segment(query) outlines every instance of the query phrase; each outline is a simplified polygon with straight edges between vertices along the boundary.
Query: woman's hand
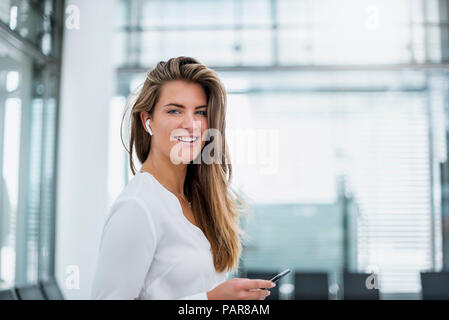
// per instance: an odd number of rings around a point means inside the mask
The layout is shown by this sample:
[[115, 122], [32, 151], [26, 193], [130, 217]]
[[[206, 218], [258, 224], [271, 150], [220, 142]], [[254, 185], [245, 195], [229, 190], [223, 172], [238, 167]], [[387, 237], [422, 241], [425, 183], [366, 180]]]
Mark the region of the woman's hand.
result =
[[208, 300], [263, 300], [270, 294], [270, 290], [260, 289], [263, 288], [271, 288], [275, 287], [275, 283], [269, 280], [256, 279], [240, 278], [234, 278], [220, 284], [212, 290], [207, 293]]

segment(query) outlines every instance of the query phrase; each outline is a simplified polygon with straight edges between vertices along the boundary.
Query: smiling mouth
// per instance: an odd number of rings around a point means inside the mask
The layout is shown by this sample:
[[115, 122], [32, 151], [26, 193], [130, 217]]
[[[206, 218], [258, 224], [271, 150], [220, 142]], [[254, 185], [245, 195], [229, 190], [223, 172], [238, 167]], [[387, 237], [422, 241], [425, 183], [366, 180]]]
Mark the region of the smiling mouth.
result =
[[186, 143], [192, 143], [196, 142], [199, 138], [198, 136], [194, 137], [192, 136], [188, 137], [184, 136], [175, 136], [175, 140], [176, 139], [181, 142]]

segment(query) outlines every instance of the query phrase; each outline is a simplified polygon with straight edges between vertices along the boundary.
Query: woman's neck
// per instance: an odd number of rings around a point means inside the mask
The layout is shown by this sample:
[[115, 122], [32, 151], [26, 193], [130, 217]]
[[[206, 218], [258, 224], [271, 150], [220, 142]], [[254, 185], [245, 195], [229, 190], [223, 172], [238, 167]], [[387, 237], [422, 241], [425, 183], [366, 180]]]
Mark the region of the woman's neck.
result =
[[153, 175], [161, 183], [179, 194], [184, 195], [183, 188], [187, 169], [187, 165], [182, 163], [178, 165], [174, 165], [169, 159], [165, 159], [156, 155], [153, 155], [151, 152], [142, 166], [141, 171], [146, 171]]

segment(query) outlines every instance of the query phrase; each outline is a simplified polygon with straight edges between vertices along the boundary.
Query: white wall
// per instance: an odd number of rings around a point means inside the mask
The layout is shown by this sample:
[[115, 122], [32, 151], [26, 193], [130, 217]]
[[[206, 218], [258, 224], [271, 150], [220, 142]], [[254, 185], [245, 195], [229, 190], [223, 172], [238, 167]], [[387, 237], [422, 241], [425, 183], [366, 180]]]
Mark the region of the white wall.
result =
[[[58, 170], [56, 244], [56, 273], [57, 279], [67, 299], [89, 299], [103, 221], [108, 209], [107, 178], [108, 132], [109, 104], [115, 88], [115, 75], [112, 60], [112, 39], [115, 22], [115, 0], [68, 0], [66, 5], [75, 5], [79, 8], [80, 18], [80, 29], [65, 29], [63, 49], [61, 93], [60, 132], [58, 151]], [[66, 273], [69, 266], [77, 266], [79, 270], [79, 289], [71, 289], [67, 287], [68, 280], [74, 279], [75, 273]], [[66, 13], [66, 18], [70, 15]]]

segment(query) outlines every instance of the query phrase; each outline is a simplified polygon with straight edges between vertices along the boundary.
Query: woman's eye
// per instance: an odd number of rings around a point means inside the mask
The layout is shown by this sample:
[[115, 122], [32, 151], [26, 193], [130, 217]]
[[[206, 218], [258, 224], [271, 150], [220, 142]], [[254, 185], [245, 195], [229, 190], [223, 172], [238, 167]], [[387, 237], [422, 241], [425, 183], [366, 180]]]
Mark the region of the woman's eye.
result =
[[[174, 114], [179, 112], [178, 110], [172, 109], [173, 110], [169, 110], [168, 113], [170, 114]], [[205, 111], [200, 111], [196, 112], [199, 113], [205, 116], [207, 115], [207, 112]]]
[[[172, 109], [174, 110], [169, 110], [168, 113], [170, 114], [174, 114], [176, 111], [176, 113], [180, 111], [176, 110]], [[196, 112], [199, 113], [205, 116], [207, 115], [207, 112], [205, 111], [200, 111]]]

